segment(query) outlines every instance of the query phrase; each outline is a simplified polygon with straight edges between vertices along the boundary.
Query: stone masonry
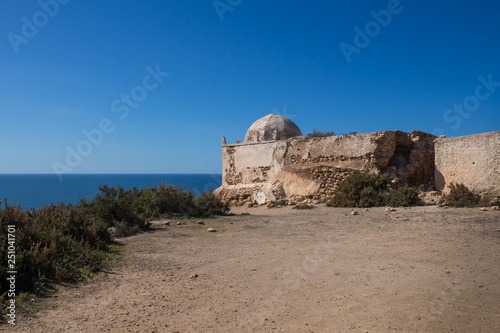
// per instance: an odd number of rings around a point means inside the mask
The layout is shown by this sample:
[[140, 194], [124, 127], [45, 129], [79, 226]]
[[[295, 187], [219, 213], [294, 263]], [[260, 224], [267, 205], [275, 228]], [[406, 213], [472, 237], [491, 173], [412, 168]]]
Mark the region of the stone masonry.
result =
[[451, 183], [461, 183], [487, 197], [500, 196], [500, 131], [450, 138], [442, 138], [436, 139], [435, 144], [436, 157], [435, 160], [435, 175], [436, 189], [446, 193], [449, 189], [447, 185]]
[[225, 139], [222, 140], [222, 160], [223, 182], [221, 187], [216, 190], [216, 194], [232, 205], [255, 204], [262, 204], [281, 199], [297, 201], [319, 199], [332, 196], [337, 186], [351, 171], [368, 169], [372, 172], [386, 174], [393, 185], [408, 184], [431, 190], [434, 183], [434, 136], [423, 132], [414, 131], [407, 133], [400, 131], [390, 131], [322, 137], [293, 136], [301, 132], [289, 119], [276, 115], [269, 115], [254, 123], [247, 133], [251, 140], [235, 144], [225, 144]]

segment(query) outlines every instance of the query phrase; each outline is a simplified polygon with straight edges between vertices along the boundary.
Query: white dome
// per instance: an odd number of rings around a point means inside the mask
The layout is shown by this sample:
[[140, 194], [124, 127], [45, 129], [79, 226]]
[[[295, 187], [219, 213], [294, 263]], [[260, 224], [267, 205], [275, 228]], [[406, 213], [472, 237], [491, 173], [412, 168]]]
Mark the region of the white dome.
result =
[[281, 140], [296, 136], [302, 136], [302, 132], [296, 124], [289, 119], [280, 115], [270, 114], [253, 123], [251, 127], [248, 130], [245, 137], [245, 142], [258, 142], [274, 140]]

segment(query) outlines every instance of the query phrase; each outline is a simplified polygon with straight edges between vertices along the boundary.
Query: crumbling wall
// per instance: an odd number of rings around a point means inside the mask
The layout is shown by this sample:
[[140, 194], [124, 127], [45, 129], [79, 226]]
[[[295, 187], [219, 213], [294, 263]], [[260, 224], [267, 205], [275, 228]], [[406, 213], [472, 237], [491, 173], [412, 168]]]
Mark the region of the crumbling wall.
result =
[[434, 168], [434, 160], [433, 135], [421, 132], [385, 131], [381, 132], [322, 137], [295, 137], [285, 140], [279, 140], [257, 143], [222, 144], [223, 155], [223, 185], [215, 192], [232, 205], [259, 204], [285, 198], [296, 201], [307, 199], [319, 199], [332, 196], [338, 186], [351, 171], [367, 169], [375, 173], [387, 174], [394, 185], [406, 183], [417, 186], [433, 186]]
[[500, 196], [500, 131], [495, 132], [485, 133], [452, 138], [439, 138], [435, 140], [435, 169], [436, 189], [445, 192], [449, 191], [448, 185], [451, 183], [463, 183], [469, 188], [476, 191], [485, 196]]
[[385, 167], [381, 165], [381, 172], [389, 176], [395, 185], [407, 184], [413, 186], [418, 186], [422, 189], [429, 190], [434, 190], [434, 161], [435, 157], [434, 148], [434, 140], [436, 136], [420, 131], [414, 131], [407, 133], [400, 131], [394, 131], [395, 147], [391, 157]]

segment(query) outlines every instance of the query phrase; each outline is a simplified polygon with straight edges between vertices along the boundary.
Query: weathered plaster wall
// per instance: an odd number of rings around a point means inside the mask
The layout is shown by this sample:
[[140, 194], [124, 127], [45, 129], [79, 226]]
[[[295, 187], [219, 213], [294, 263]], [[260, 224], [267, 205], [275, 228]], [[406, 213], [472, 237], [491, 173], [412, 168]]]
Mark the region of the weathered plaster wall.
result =
[[434, 169], [434, 153], [433, 141], [435, 136], [421, 132], [406, 133], [399, 131], [379, 132], [315, 138], [311, 137], [294, 137], [289, 139], [255, 143], [244, 143], [228, 145], [223, 144], [223, 184], [216, 192], [233, 205], [256, 203], [261, 204], [283, 198], [295, 200], [324, 198], [332, 195], [340, 182], [344, 180], [346, 175], [354, 170], [362, 170], [366, 168], [374, 172], [387, 174], [394, 183], [405, 183], [428, 186], [433, 185]]
[[435, 168], [436, 189], [445, 192], [449, 191], [448, 185], [451, 183], [462, 183], [471, 189], [476, 191], [483, 195], [492, 196], [500, 196], [500, 131], [452, 138], [439, 138], [435, 140]]

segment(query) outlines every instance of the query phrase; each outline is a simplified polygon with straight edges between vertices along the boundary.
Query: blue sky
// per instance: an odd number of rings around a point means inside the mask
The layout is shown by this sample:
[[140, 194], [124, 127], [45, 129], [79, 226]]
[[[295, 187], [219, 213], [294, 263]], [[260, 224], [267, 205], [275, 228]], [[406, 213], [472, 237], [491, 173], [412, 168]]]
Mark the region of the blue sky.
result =
[[[315, 129], [340, 133], [392, 130], [416, 130], [453, 136], [500, 130], [500, 2], [492, 0], [466, 1], [383, 0], [334, 3], [326, 1], [172, 0], [143, 1], [117, 0], [99, 1], [53, 0], [31, 1], [5, 0], [0, 5], [0, 109], [1, 173], [152, 173], [221, 173], [220, 138], [224, 135], [229, 143], [244, 139], [245, 132], [255, 120], [270, 113], [279, 113], [293, 119], [305, 134]], [[92, 133], [89, 140], [82, 132]]]

